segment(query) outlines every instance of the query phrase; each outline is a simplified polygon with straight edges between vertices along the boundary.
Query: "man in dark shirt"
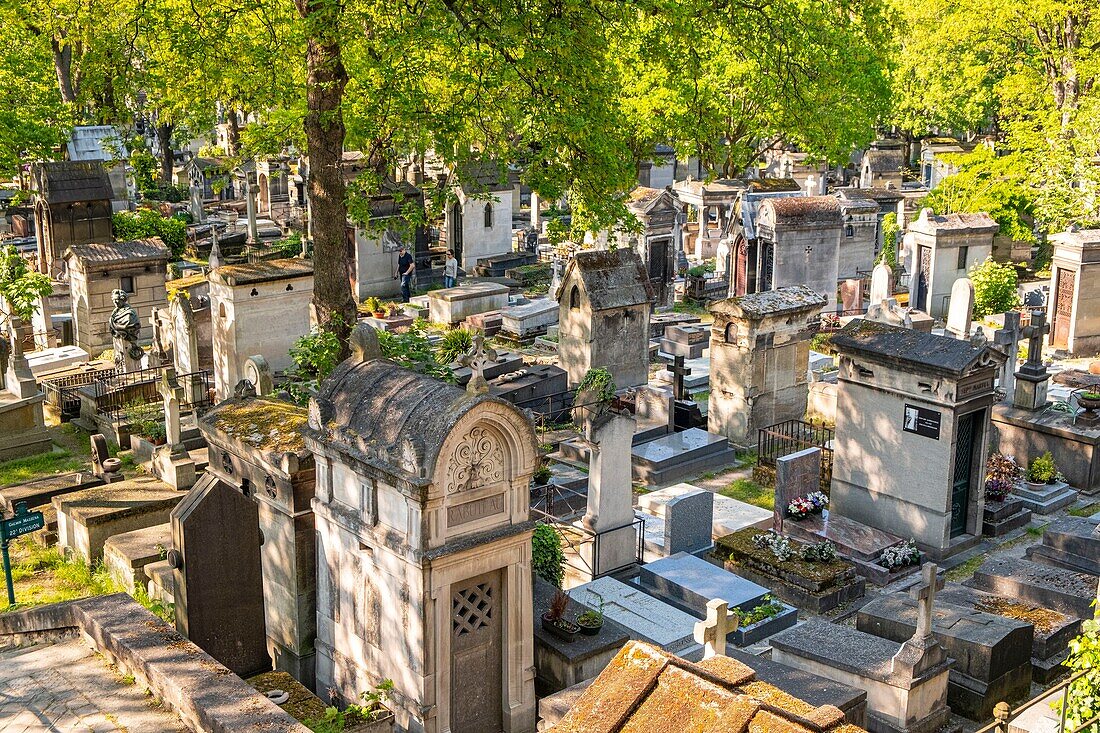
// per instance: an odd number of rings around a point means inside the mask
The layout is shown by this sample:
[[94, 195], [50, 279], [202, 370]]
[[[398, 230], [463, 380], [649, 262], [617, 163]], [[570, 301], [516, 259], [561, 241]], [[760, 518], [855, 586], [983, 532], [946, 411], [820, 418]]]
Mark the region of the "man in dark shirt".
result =
[[401, 292], [402, 302], [408, 302], [411, 294], [411, 280], [415, 269], [414, 260], [411, 254], [407, 250], [403, 244], [398, 250], [399, 255], [398, 262], [398, 269], [397, 273], [400, 278]]

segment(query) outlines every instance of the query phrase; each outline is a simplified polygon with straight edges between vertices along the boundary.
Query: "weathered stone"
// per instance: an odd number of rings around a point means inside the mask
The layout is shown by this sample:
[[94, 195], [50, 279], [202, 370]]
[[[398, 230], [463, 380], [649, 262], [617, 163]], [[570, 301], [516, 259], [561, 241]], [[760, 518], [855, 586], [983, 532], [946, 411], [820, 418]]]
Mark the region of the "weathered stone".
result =
[[508, 287], [491, 282], [469, 282], [455, 287], [432, 291], [428, 295], [429, 299], [430, 319], [435, 323], [456, 324], [473, 315], [500, 310], [508, 305]]
[[570, 597], [592, 610], [602, 610], [606, 617], [614, 621], [627, 630], [631, 637], [652, 643], [674, 653], [684, 655], [700, 648], [693, 638], [693, 629], [697, 618], [646, 593], [642, 590], [609, 577], [604, 577], [579, 586], [569, 591]]
[[987, 560], [975, 573], [973, 577], [966, 585], [1002, 596], [1076, 615], [1080, 618], [1090, 618], [1093, 612], [1092, 606], [1097, 590], [1097, 577], [1093, 575], [1035, 563], [1028, 560], [1012, 558], [995, 558]]
[[175, 505], [183, 498], [183, 494], [150, 477], [138, 477], [98, 487], [55, 496], [52, 501], [58, 520], [58, 543], [88, 564], [102, 558], [104, 544], [110, 536], [164, 523]]
[[1042, 543], [1028, 548], [1027, 553], [1028, 558], [1070, 570], [1096, 575], [1100, 575], [1100, 525], [1088, 518], [1080, 517], [1066, 517], [1049, 524], [1044, 532]]
[[104, 564], [115, 579], [128, 593], [133, 594], [137, 587], [145, 588], [149, 580], [144, 568], [151, 563], [166, 559], [167, 553], [172, 547], [171, 523], [164, 523], [115, 535], [109, 538], [104, 545]]

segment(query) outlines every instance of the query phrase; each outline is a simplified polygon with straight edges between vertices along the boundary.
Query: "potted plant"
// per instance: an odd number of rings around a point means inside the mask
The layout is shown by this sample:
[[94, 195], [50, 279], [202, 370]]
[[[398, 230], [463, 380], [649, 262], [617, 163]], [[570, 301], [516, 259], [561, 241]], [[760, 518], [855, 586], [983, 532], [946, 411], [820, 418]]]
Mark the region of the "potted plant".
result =
[[1092, 412], [1100, 408], [1100, 392], [1088, 391], [1082, 391], [1077, 394], [1077, 400], [1079, 405], [1088, 412]]
[[1026, 479], [1028, 484], [1035, 488], [1039, 488], [1048, 484], [1054, 483], [1057, 477], [1057, 469], [1051, 452], [1047, 451], [1041, 456], [1032, 460], [1029, 465], [1027, 470]]
[[386, 305], [386, 310], [387, 308], [389, 318], [395, 318], [403, 315], [403, 308], [401, 304], [396, 302], [391, 302]]
[[382, 301], [377, 296], [370, 296], [364, 300], [364, 308], [376, 318], [384, 318], [386, 314]]
[[1020, 477], [1021, 469], [1013, 457], [995, 451], [988, 457], [985, 488], [987, 501], [1003, 502], [1014, 487]]
[[597, 635], [602, 627], [604, 620], [603, 609], [604, 605], [602, 597], [597, 593], [592, 592], [599, 600], [599, 610], [588, 610], [578, 615], [576, 621], [582, 634], [592, 636]]
[[564, 618], [570, 598], [559, 588], [552, 599], [548, 610], [542, 614], [541, 620], [543, 629], [565, 642], [572, 642], [580, 629], [578, 625]]
[[804, 519], [815, 511], [814, 503], [806, 497], [799, 497], [792, 499], [789, 503], [787, 509], [787, 515], [794, 520], [799, 521]]

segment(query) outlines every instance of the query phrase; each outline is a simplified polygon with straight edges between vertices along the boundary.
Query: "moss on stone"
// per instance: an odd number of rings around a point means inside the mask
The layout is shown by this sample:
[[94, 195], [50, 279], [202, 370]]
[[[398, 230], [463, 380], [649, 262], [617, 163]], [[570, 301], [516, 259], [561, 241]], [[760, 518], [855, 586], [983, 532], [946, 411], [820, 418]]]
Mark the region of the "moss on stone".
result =
[[982, 611], [1033, 624], [1037, 633], [1046, 635], [1066, 622], [1067, 617], [1059, 612], [1044, 608], [1031, 606], [1015, 602], [1002, 598], [990, 598], [977, 603], [976, 608]]
[[314, 720], [322, 718], [327, 706], [307, 688], [286, 672], [278, 671], [272, 671], [255, 676], [247, 680], [256, 690], [262, 693], [278, 689], [289, 693], [289, 699], [279, 707], [298, 721], [303, 723], [308, 720]]
[[722, 560], [731, 560], [736, 563], [739, 558], [750, 558], [758, 563], [773, 567], [780, 571], [802, 577], [819, 583], [823, 583], [847, 572], [851, 566], [848, 562], [838, 559], [827, 562], [811, 562], [800, 559], [797, 554], [802, 544], [792, 539], [792, 549], [796, 550], [796, 554], [787, 560], [781, 561], [769, 550], [755, 547], [752, 540], [756, 535], [766, 534], [762, 531], [751, 527], [720, 538], [716, 542], [715, 554]]
[[250, 399], [222, 404], [206, 418], [213, 427], [227, 436], [267, 452], [290, 453], [300, 453], [306, 449], [301, 429], [307, 422], [308, 414], [305, 408], [280, 400]]

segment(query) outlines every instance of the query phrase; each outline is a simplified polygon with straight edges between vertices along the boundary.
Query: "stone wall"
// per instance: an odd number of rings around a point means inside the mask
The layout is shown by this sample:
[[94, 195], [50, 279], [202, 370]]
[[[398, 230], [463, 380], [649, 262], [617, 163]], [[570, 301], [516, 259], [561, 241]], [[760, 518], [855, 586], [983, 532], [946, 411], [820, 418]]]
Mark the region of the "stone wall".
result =
[[73, 266], [70, 259], [71, 304], [76, 345], [94, 356], [113, 346], [108, 327], [113, 308], [112, 291], [121, 288], [121, 277], [133, 277], [134, 292], [129, 297], [129, 303], [137, 312], [142, 325], [140, 338], [144, 343], [152, 339], [152, 309], [166, 307], [165, 262], [136, 264], [111, 264], [92, 267], [85, 271]]

